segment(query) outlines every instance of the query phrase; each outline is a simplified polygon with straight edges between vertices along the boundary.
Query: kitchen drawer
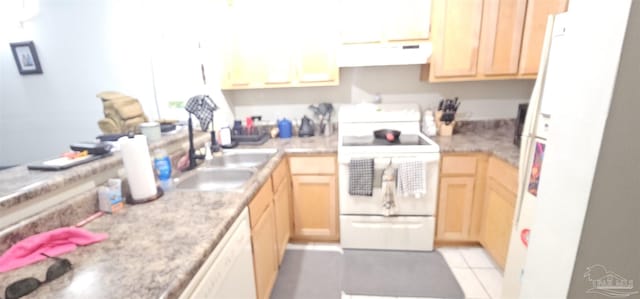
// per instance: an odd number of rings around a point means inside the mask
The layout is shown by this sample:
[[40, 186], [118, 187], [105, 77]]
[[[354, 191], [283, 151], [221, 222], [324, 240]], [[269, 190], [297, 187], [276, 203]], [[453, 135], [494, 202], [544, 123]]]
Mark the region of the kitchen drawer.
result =
[[442, 163], [441, 174], [446, 175], [475, 175], [476, 171], [477, 163], [477, 157], [473, 156], [464, 156], [453, 155], [449, 156], [442, 156]]
[[253, 228], [257, 223], [261, 216], [271, 203], [273, 198], [272, 183], [270, 177], [260, 189], [256, 194], [252, 200], [249, 205], [249, 209], [251, 228]]
[[513, 166], [498, 158], [491, 157], [489, 161], [488, 172], [488, 177], [493, 179], [502, 185], [508, 190], [513, 193], [517, 193], [518, 189], [518, 172], [517, 168]]
[[296, 157], [290, 157], [289, 159], [290, 169], [292, 174], [323, 174], [332, 175], [336, 173], [336, 160], [335, 156], [311, 156], [309, 157], [300, 156]]
[[416, 216], [398, 216], [394, 217], [374, 216], [358, 216], [344, 215], [340, 217], [341, 247], [349, 249], [401, 250], [428, 251], [432, 251], [434, 245], [435, 225], [435, 217], [429, 216], [418, 217]]
[[287, 159], [283, 158], [273, 172], [271, 177], [272, 181], [272, 187], [274, 192], [277, 192], [278, 188], [283, 181], [288, 177], [290, 176], [288, 166]]

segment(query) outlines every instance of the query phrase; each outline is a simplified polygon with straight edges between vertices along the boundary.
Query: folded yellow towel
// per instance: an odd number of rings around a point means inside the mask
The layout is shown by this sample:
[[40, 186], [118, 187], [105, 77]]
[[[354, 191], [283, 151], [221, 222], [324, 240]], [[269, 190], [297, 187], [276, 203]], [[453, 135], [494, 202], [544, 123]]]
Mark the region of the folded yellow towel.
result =
[[103, 110], [105, 118], [98, 121], [98, 125], [103, 133], [107, 134], [126, 133], [133, 131], [135, 132], [139, 132], [139, 125], [144, 122], [149, 121], [145, 114], [139, 101], [136, 99], [118, 92], [106, 91], [95, 95], [103, 101]]

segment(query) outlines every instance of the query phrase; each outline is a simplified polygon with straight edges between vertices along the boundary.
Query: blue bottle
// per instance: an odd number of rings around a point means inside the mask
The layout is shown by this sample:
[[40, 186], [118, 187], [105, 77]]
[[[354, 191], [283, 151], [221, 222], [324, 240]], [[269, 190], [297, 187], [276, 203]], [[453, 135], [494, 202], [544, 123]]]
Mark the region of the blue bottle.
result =
[[166, 151], [162, 149], [157, 149], [154, 153], [154, 166], [156, 170], [158, 177], [160, 186], [164, 191], [168, 191], [172, 187], [171, 180], [171, 174], [172, 170], [171, 165], [171, 161]]
[[291, 138], [292, 134], [292, 123], [291, 121], [286, 119], [287, 118], [284, 118], [278, 122], [279, 134], [280, 138]]

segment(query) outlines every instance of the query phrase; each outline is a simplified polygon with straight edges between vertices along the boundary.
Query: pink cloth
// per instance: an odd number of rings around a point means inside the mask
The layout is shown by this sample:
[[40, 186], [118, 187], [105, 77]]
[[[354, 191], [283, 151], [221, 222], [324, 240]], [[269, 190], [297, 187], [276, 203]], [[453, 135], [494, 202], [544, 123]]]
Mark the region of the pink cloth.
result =
[[52, 256], [58, 256], [75, 250], [78, 245], [84, 246], [99, 242], [108, 238], [108, 235], [103, 233], [92, 233], [82, 228], [72, 227], [64, 227], [31, 236], [15, 244], [0, 257], [0, 272], [5, 272], [38, 262], [47, 258], [42, 253]]

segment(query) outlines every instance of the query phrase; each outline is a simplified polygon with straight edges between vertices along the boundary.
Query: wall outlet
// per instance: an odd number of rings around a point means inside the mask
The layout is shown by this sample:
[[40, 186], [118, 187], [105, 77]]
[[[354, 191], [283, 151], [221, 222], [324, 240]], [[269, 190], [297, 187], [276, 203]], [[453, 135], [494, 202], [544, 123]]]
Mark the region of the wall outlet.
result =
[[168, 107], [171, 108], [176, 108], [180, 109], [184, 108], [185, 102], [183, 101], [169, 101], [168, 103]]

